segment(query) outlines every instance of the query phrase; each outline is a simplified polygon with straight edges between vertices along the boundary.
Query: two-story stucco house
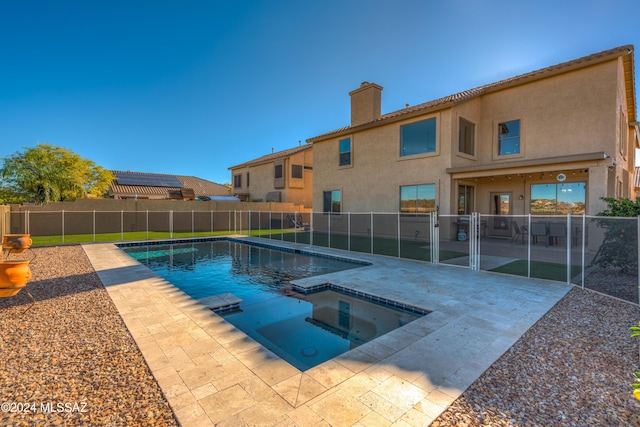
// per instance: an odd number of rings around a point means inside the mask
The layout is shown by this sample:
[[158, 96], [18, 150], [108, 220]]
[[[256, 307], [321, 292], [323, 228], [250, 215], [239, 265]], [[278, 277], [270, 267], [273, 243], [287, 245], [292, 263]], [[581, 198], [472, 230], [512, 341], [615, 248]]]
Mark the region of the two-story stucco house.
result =
[[313, 150], [312, 144], [305, 144], [300, 146], [266, 155], [229, 168], [231, 172], [233, 194], [244, 201], [267, 202], [285, 202], [303, 206], [310, 209], [312, 205], [313, 166]]
[[[602, 196], [633, 197], [635, 149], [638, 144], [638, 124], [636, 117], [633, 46], [623, 46], [490, 84], [394, 112], [381, 114], [381, 86], [366, 82], [351, 93], [351, 125], [308, 139], [313, 143], [315, 169], [313, 202], [314, 210], [352, 212], [430, 212], [438, 206], [440, 213], [463, 214], [474, 212], [503, 215], [514, 214], [595, 214], [603, 209]], [[490, 230], [492, 235], [510, 234], [511, 230]]]

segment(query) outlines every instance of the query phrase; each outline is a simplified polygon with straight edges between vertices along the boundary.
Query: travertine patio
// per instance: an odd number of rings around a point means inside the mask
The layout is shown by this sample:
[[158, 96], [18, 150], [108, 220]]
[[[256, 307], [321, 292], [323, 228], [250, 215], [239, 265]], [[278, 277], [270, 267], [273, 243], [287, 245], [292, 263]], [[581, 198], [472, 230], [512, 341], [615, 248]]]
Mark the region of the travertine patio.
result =
[[429, 424], [546, 312], [572, 288], [566, 284], [479, 272], [448, 266], [435, 266], [422, 262], [307, 247], [308, 251], [327, 252], [368, 261], [373, 265], [298, 281], [307, 284], [329, 282], [429, 309], [432, 313], [384, 336], [304, 372], [297, 370], [111, 244], [84, 245], [85, 251], [123, 318], [180, 422], [184, 426], [215, 425], [314, 425], [324, 422], [333, 426], [382, 424], [423, 426]]

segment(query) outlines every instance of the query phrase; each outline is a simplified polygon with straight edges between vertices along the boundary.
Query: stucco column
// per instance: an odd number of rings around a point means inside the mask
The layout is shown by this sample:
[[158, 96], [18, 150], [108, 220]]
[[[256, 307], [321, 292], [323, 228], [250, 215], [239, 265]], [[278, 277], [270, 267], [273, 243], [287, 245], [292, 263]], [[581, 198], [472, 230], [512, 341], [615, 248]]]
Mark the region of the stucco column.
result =
[[608, 187], [609, 175], [608, 166], [604, 165], [600, 165], [598, 166], [593, 166], [589, 167], [588, 180], [587, 186], [588, 192], [587, 199], [588, 197], [587, 215], [594, 215], [606, 209], [607, 206], [605, 202], [601, 200], [601, 197], [606, 197], [608, 194]]

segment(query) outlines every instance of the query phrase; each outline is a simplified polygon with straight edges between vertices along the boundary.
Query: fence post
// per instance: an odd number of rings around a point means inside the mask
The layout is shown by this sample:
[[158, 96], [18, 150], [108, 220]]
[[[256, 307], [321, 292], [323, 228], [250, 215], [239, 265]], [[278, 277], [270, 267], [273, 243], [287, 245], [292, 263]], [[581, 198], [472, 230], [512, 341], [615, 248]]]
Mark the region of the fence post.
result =
[[400, 237], [401, 232], [400, 219], [400, 211], [398, 211], [397, 214], [397, 242], [398, 258], [402, 257], [401, 256], [401, 250], [400, 241], [401, 235]]
[[[583, 213], [582, 232], [582, 254], [581, 252], [582, 266], [581, 278], [582, 290], [586, 289], [585, 288], [585, 244], [586, 222], [586, 213]], [[638, 279], [640, 285], [640, 274]], [[639, 229], [640, 227], [640, 220], [639, 222]]]
[[328, 247], [331, 248], [331, 217], [332, 213], [331, 210], [328, 214]]
[[248, 210], [248, 219], [247, 224], [248, 230], [247, 234], [249, 238], [251, 235], [251, 210]]
[[149, 240], [149, 212], [147, 208], [146, 213], [145, 219], [146, 221], [145, 227], [146, 229], [146, 240]]
[[566, 238], [567, 260], [567, 284], [570, 285], [571, 283], [572, 270], [571, 265], [571, 215], [569, 212], [567, 215]]
[[310, 216], [310, 246], [313, 246], [313, 237], [314, 229], [313, 225], [314, 217], [314, 211], [311, 211]]
[[270, 209], [269, 214], [269, 239], [272, 239], [272, 212]]
[[351, 249], [350, 247], [351, 237], [351, 217], [350, 212], [351, 211], [347, 212], [348, 226], [348, 231], [347, 235], [348, 241], [348, 250], [350, 253]]
[[195, 233], [195, 223], [194, 212], [193, 208], [191, 213], [192, 213], [191, 217], [192, 223], [192, 237], [194, 237]]
[[294, 222], [294, 243], [298, 244], [297, 243], [298, 225], [298, 214], [300, 214], [296, 211], [294, 214], [295, 219]]
[[528, 253], [527, 258], [527, 263], [528, 273], [527, 277], [531, 279], [531, 213], [529, 213], [528, 216], [528, 233], [529, 235], [527, 239], [527, 244], [528, 242], [527, 249]]
[[65, 232], [64, 225], [65, 221], [64, 214], [64, 210], [62, 210], [62, 216], [61, 214], [62, 222], [62, 244], [66, 243], [65, 242]]
[[96, 212], [97, 211], [93, 210], [92, 221], [93, 240], [94, 244], [96, 242], [96, 238], [95, 221]]
[[374, 216], [373, 212], [370, 212], [370, 231], [371, 229], [370, 236], [370, 253], [373, 254], [374, 252], [374, 238], [373, 240], [374, 232]]

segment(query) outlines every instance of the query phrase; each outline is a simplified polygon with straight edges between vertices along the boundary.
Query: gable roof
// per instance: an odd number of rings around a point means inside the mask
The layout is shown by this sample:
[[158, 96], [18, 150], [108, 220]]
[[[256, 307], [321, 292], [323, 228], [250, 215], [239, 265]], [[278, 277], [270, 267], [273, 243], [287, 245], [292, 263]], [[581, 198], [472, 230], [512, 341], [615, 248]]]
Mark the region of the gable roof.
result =
[[629, 121], [635, 121], [636, 113], [633, 49], [633, 45], [626, 45], [608, 50], [513, 77], [447, 96], [411, 107], [384, 114], [372, 121], [354, 126], [350, 125], [307, 139], [308, 142], [317, 142], [343, 134], [401, 120], [451, 107], [457, 104], [482, 95], [538, 80], [561, 74], [578, 69], [608, 61], [619, 57], [623, 57], [623, 62], [627, 102], [629, 111]]
[[238, 168], [257, 165], [272, 162], [272, 161], [288, 157], [292, 155], [312, 148], [312, 143], [308, 143], [294, 148], [284, 150], [270, 154], [262, 156], [257, 158], [228, 168], [230, 170]]
[[111, 171], [117, 176], [131, 178], [124, 182], [135, 182], [135, 178], [141, 178], [140, 182], [147, 182], [151, 179], [156, 179], [161, 184], [164, 178], [166, 183], [176, 180], [180, 182], [181, 186], [153, 185], [139, 185], [123, 184], [119, 183], [117, 179], [111, 182], [109, 192], [113, 195], [164, 196], [180, 193], [183, 197], [188, 198], [203, 196], [228, 195], [228, 191], [227, 187], [216, 183], [192, 176], [188, 176], [164, 174], [124, 171]]

